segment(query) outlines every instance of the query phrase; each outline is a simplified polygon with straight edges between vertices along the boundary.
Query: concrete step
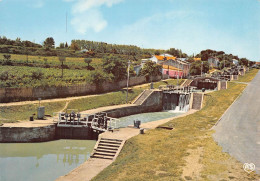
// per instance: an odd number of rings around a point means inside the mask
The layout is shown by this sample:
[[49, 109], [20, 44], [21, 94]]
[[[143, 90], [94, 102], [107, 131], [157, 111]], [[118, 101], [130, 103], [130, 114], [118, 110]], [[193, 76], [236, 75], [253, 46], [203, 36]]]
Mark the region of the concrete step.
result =
[[96, 151], [99, 152], [113, 153], [116, 154], [117, 150], [113, 150], [100, 148], [97, 148]]
[[115, 148], [111, 147], [113, 148], [109, 147], [103, 146], [98, 145], [97, 149], [104, 149], [110, 151], [117, 151], [118, 149], [119, 148]]
[[105, 141], [102, 140], [98, 143], [105, 143], [117, 145], [121, 145], [121, 142], [117, 142], [104, 140]]
[[95, 152], [93, 156], [107, 156], [114, 157], [115, 155], [116, 154], [112, 154], [101, 152]]
[[150, 90], [145, 90], [145, 92], [133, 103], [136, 104], [141, 105], [142, 103], [152, 91]]
[[122, 142], [123, 140], [114, 139], [102, 138], [101, 137], [101, 141], [107, 140], [108, 141]]
[[105, 159], [113, 160], [113, 158], [106, 156], [91, 156], [91, 158]]
[[120, 147], [120, 145], [116, 145], [107, 143], [99, 143], [99, 146], [111, 147], [118, 148]]

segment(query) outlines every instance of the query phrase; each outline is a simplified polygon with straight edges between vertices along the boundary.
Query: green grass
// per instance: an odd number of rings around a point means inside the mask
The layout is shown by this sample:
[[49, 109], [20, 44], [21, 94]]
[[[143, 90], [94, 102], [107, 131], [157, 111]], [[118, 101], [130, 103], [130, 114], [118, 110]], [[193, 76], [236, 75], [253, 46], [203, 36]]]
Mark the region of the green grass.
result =
[[[214, 141], [212, 137], [213, 132], [210, 129], [222, 115], [225, 111], [240, 94], [246, 86], [245, 84], [238, 84], [230, 82], [228, 84], [228, 89], [206, 94], [205, 96], [203, 109], [191, 115], [170, 121], [163, 126], [175, 127], [173, 131], [162, 129], [156, 129], [147, 131], [146, 134], [136, 136], [128, 140], [122, 150], [115, 162], [114, 162], [93, 179], [93, 181], [110, 180], [122, 180], [126, 181], [139, 180], [139, 181], [146, 180], [184, 180], [182, 173], [185, 168], [186, 163], [185, 159], [189, 154], [189, 150], [200, 148], [203, 150], [199, 163], [203, 165], [199, 178], [192, 178], [192, 180], [229, 180], [234, 177], [238, 180], [256, 180], [260, 178], [253, 173], [247, 174], [242, 168], [242, 164], [237, 161], [226, 153], [223, 153], [221, 148]], [[251, 76], [257, 72], [246, 75], [244, 79], [249, 80]], [[194, 177], [191, 175], [186, 175], [186, 178]]]
[[[115, 105], [124, 104], [126, 100], [126, 91], [124, 90], [119, 90], [121, 91], [112, 92], [107, 94], [103, 94], [93, 97], [89, 97], [70, 101], [67, 108], [70, 109], [77, 109], [81, 111], [97, 108], [99, 107]], [[38, 113], [37, 112], [37, 110], [38, 104], [29, 104], [25, 105], [15, 106], [0, 107], [0, 122], [4, 123], [9, 121], [12, 120], [28, 120], [30, 115]], [[44, 103], [40, 105], [45, 106], [46, 115], [47, 114], [51, 115], [54, 113], [52, 112], [57, 112], [63, 109], [64, 108], [67, 101], [56, 101], [58, 102], [54, 102]], [[148, 88], [150, 86], [144, 86], [142, 87], [138, 87], [130, 89], [129, 94], [129, 99], [127, 100], [131, 101], [140, 94], [143, 90]], [[166, 85], [166, 82], [169, 84], [176, 84], [178, 80], [167, 80], [169, 81], [165, 81], [155, 82], [153, 87], [157, 88], [161, 85]], [[180, 80], [180, 84], [182, 81], [184, 80]]]
[[[29, 117], [35, 114], [35, 119], [37, 115], [37, 110], [38, 104], [30, 104], [26, 105], [12, 106], [0, 107], [0, 123], [7, 123], [7, 122], [19, 120], [19, 121], [24, 120], [29, 120]], [[41, 106], [45, 106], [45, 114], [47, 115], [51, 115], [55, 112], [62, 110], [65, 105], [66, 102], [64, 101], [60, 101], [58, 102], [46, 103], [42, 103]]]

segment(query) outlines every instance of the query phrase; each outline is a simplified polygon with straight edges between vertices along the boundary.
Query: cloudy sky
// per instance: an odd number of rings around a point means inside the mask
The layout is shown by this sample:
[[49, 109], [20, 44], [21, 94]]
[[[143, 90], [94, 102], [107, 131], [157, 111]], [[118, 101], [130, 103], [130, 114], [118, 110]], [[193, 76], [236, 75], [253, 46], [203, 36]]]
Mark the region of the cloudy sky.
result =
[[[222, 50], [228, 53], [248, 58], [253, 61], [260, 61], [260, 0], [0, 0], [0, 36], [5, 36], [12, 39], [19, 37], [23, 40], [35, 41], [37, 43], [41, 43], [49, 36], [54, 37], [57, 46], [61, 42], [69, 42], [73, 39], [81, 39], [119, 44], [131, 44], [146, 48], [150, 48], [167, 49], [171, 47], [181, 49], [190, 55], [194, 53], [198, 53], [202, 50], [207, 49]], [[68, 17], [66, 34], [66, 12]]]

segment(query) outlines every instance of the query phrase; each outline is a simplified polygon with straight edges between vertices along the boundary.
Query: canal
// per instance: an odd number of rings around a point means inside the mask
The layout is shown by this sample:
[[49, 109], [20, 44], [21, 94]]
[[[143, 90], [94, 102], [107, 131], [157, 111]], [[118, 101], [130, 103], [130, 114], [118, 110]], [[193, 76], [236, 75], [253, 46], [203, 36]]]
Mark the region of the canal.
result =
[[137, 114], [129, 116], [119, 118], [120, 122], [118, 123], [118, 127], [126, 127], [134, 124], [133, 122], [134, 120], [138, 120], [142, 122], [140, 123], [144, 123], [159, 120], [168, 118], [173, 117], [179, 116], [180, 115], [185, 113], [183, 112], [165, 111], [161, 112], [157, 112], [145, 113]]
[[52, 181], [66, 174], [84, 162], [89, 158], [92, 151], [95, 145], [96, 141], [92, 140], [58, 140], [54, 141], [40, 143], [0, 143], [0, 180], [3, 181]]
[[[54, 141], [39, 143], [0, 143], [0, 181], [54, 181], [59, 177], [65, 175], [88, 159], [95, 145], [96, 141], [92, 140], [69, 140], [63, 139]], [[120, 121], [118, 127], [126, 127], [129, 125], [133, 125], [133, 120], [139, 120], [143, 123], [164, 119], [177, 116], [184, 113], [179, 113], [168, 111], [163, 112], [158, 112], [146, 113], [138, 114], [120, 118]]]

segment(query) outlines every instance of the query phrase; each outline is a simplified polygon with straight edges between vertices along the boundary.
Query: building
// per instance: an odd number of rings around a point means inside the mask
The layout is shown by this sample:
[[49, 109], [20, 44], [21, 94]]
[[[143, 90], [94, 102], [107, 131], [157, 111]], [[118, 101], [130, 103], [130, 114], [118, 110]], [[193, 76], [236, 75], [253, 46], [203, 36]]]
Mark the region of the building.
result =
[[174, 60], [170, 59], [160, 63], [162, 65], [163, 69], [163, 74], [167, 74], [167, 72], [172, 75], [169, 77], [173, 77], [176, 78], [179, 74], [179, 77], [187, 77], [189, 75], [189, 71], [190, 65], [189, 63], [183, 60], [179, 59]]
[[134, 66], [134, 72], [135, 70], [136, 75], [139, 75], [142, 68], [142, 65], [136, 65], [138, 66]]
[[186, 58], [178, 58], [173, 56], [169, 54], [162, 54], [160, 55], [155, 55], [149, 59], [142, 59], [141, 64], [141, 68], [143, 68], [143, 65], [148, 61], [152, 61], [156, 63], [157, 64], [162, 65], [162, 74], [163, 74], [167, 75], [172, 78], [177, 78], [179, 74], [179, 78], [187, 77], [189, 74], [190, 63], [188, 62], [186, 62]]
[[237, 65], [235, 66], [239, 65], [239, 64], [238, 60], [234, 59], [232, 59], [234, 65]]
[[219, 59], [215, 57], [210, 57], [208, 58], [208, 62], [210, 66], [211, 67], [213, 67], [211, 68], [216, 67], [216, 69], [219, 65]]
[[168, 75], [170, 79], [171, 78], [178, 78], [178, 74], [180, 79], [181, 78], [183, 77], [183, 72], [182, 70], [172, 66], [168, 65], [162, 65], [162, 72], [164, 75]]
[[155, 62], [157, 64], [162, 62], [166, 60], [174, 60], [177, 58], [173, 56], [168, 54], [162, 54], [160, 55], [154, 55], [148, 60]]
[[201, 61], [201, 58], [193, 58], [194, 61]]

